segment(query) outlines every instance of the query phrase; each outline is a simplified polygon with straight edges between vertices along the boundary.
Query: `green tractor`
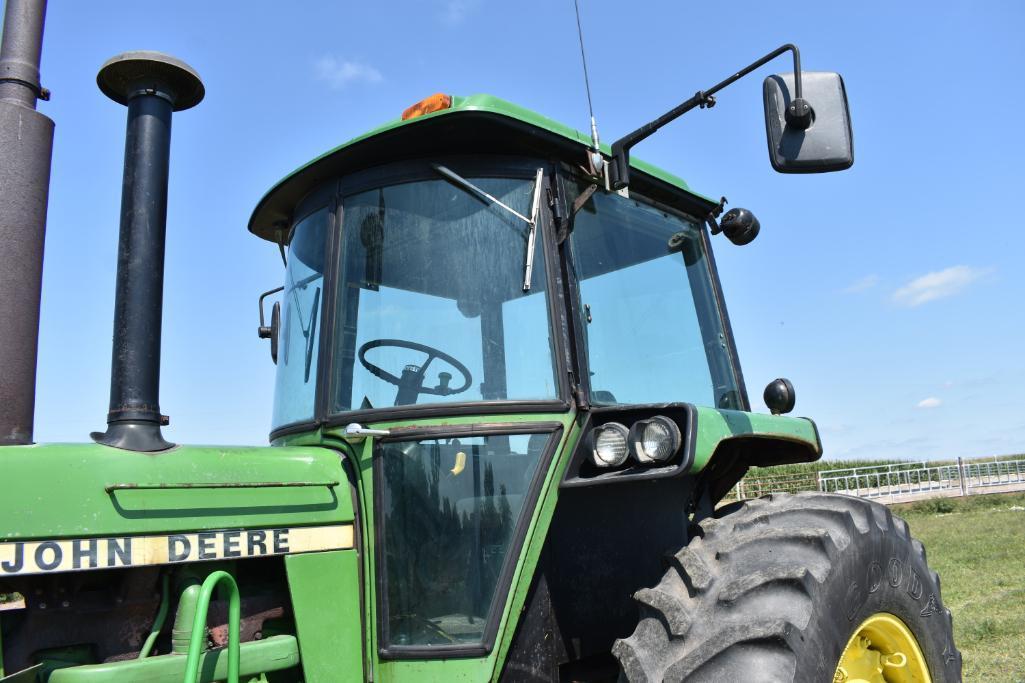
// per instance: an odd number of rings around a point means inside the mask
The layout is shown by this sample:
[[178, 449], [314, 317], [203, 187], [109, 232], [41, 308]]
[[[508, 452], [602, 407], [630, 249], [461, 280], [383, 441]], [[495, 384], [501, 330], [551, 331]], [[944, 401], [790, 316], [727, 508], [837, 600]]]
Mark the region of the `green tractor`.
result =
[[[724, 497], [751, 467], [817, 460], [823, 451], [814, 422], [790, 416], [795, 392], [787, 380], [770, 382], [764, 397], [773, 414], [751, 412], [711, 249], [717, 234], [744, 245], [759, 233], [754, 215], [693, 192], [680, 178], [629, 157], [633, 145], [685, 111], [712, 106], [715, 92], [778, 55], [793, 52], [795, 71], [764, 81], [766, 123], [772, 164], [783, 173], [846, 169], [854, 161], [846, 99], [839, 75], [800, 71], [796, 48], [786, 45], [611, 146], [498, 98], [435, 95], [408, 108], [399, 118], [328, 152], [284, 178], [256, 205], [248, 230], [282, 251], [285, 285], [260, 297], [260, 336], [267, 338], [277, 370], [270, 447], [195, 447], [166, 442], [158, 400], [161, 293], [171, 113], [199, 103], [204, 86], [187, 64], [158, 53], [126, 53], [107, 62], [97, 78], [104, 93], [129, 107], [109, 423], [84, 444], [33, 444], [31, 423], [40, 248], [25, 237], [45, 221], [48, 120], [34, 110], [39, 70], [0, 81], [4, 171], [20, 169], [2, 196], [4, 336], [0, 502], [0, 681], [17, 683], [453, 681], [958, 681], [962, 666], [937, 578], [905, 523], [874, 502], [835, 495], [782, 495], [723, 504]], [[38, 62], [38, 44], [6, 38], [2, 66]], [[32, 0], [8, 0], [8, 17], [31, 9]], [[11, 135], [12, 120], [32, 134]]]

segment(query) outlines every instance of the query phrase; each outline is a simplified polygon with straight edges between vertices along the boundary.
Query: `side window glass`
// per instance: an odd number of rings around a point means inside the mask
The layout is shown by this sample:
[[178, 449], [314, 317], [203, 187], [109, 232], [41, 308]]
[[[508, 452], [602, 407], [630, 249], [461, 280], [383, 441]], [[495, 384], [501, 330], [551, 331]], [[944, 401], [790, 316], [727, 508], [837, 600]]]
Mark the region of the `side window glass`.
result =
[[579, 284], [580, 308], [585, 319], [580, 322], [589, 365], [592, 400], [597, 405], [658, 403], [682, 400], [722, 408], [738, 408], [738, 392], [725, 343], [725, 332], [713, 292], [709, 266], [700, 225], [637, 200], [599, 192], [594, 194], [576, 215], [570, 243]]
[[279, 336], [279, 348], [272, 424], [275, 429], [293, 423], [308, 421], [314, 418], [321, 316], [324, 293], [324, 258], [330, 213], [326, 206], [299, 222], [295, 227], [289, 248], [285, 282], [282, 294], [282, 315]]
[[386, 617], [385, 641], [389, 647], [449, 646], [482, 642], [492, 610], [500, 608], [502, 570], [511, 559], [518, 519], [532, 510], [526, 501], [544, 449], [552, 434], [474, 436], [385, 443], [377, 450], [377, 484], [381, 493], [377, 521], [382, 545], [379, 568], [385, 575]]

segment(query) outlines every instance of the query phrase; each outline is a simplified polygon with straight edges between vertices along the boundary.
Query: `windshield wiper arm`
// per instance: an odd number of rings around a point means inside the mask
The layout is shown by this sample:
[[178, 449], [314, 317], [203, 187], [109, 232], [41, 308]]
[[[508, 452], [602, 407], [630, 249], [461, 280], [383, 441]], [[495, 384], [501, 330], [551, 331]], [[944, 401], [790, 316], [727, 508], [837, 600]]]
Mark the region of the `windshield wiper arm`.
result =
[[504, 203], [500, 200], [444, 166], [433, 164], [432, 166], [437, 172], [461, 186], [483, 197], [490, 202], [504, 209], [529, 225], [533, 225], [533, 220], [524, 216]]
[[432, 168], [445, 177], [464, 188], [484, 198], [491, 203], [500, 207], [526, 223], [529, 227], [525, 260], [525, 267], [523, 291], [529, 290], [533, 267], [534, 250], [536, 234], [536, 224], [539, 207], [540, 193], [543, 176], [543, 169], [538, 168], [534, 184], [530, 219], [507, 205], [500, 200], [446, 167], [438, 164], [432, 164]]

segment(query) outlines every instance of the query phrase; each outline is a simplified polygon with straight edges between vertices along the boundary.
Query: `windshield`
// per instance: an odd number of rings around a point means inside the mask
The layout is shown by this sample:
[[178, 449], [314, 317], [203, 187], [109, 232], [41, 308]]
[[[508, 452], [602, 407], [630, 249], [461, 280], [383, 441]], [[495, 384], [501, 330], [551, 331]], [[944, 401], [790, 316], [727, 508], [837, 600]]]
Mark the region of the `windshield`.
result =
[[578, 281], [584, 343], [589, 365], [592, 402], [599, 405], [686, 402], [724, 408], [741, 408], [737, 384], [729, 359], [724, 330], [714, 295], [702, 229], [699, 225], [639, 201], [597, 191], [575, 215], [570, 247]]
[[[530, 216], [535, 178], [464, 178], [502, 205], [439, 173], [438, 178], [381, 187], [344, 197], [335, 337], [333, 412], [435, 403], [510, 400], [554, 400], [558, 398], [549, 320], [544, 258], [540, 239], [531, 240], [531, 225], [521, 217]], [[528, 243], [533, 247], [533, 269], [525, 286]]]

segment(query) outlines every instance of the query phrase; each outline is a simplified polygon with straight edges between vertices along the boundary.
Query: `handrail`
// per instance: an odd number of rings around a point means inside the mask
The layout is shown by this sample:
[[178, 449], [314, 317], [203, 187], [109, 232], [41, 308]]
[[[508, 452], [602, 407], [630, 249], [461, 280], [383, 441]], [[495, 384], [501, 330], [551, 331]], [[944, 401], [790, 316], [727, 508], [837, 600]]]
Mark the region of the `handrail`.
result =
[[850, 476], [857, 474], [868, 472], [889, 472], [904, 471], [908, 469], [918, 469], [929, 466], [929, 463], [925, 461], [916, 462], [891, 463], [875, 465], [867, 465], [855, 467], [824, 470], [818, 471], [821, 476], [837, 475], [837, 473], [850, 473]]
[[262, 482], [195, 482], [173, 483], [119, 483], [106, 485], [104, 489], [108, 494], [122, 490], [164, 490], [187, 489], [242, 489], [319, 487], [336, 488], [340, 481], [332, 480], [330, 481]]
[[188, 650], [184, 683], [198, 683], [200, 658], [203, 649], [209, 605], [214, 588], [223, 582], [227, 583], [229, 594], [228, 626], [229, 630], [227, 683], [239, 683], [240, 655], [240, 623], [241, 615], [240, 596], [236, 580], [226, 571], [219, 570], [210, 574], [204, 581], [201, 587]]

